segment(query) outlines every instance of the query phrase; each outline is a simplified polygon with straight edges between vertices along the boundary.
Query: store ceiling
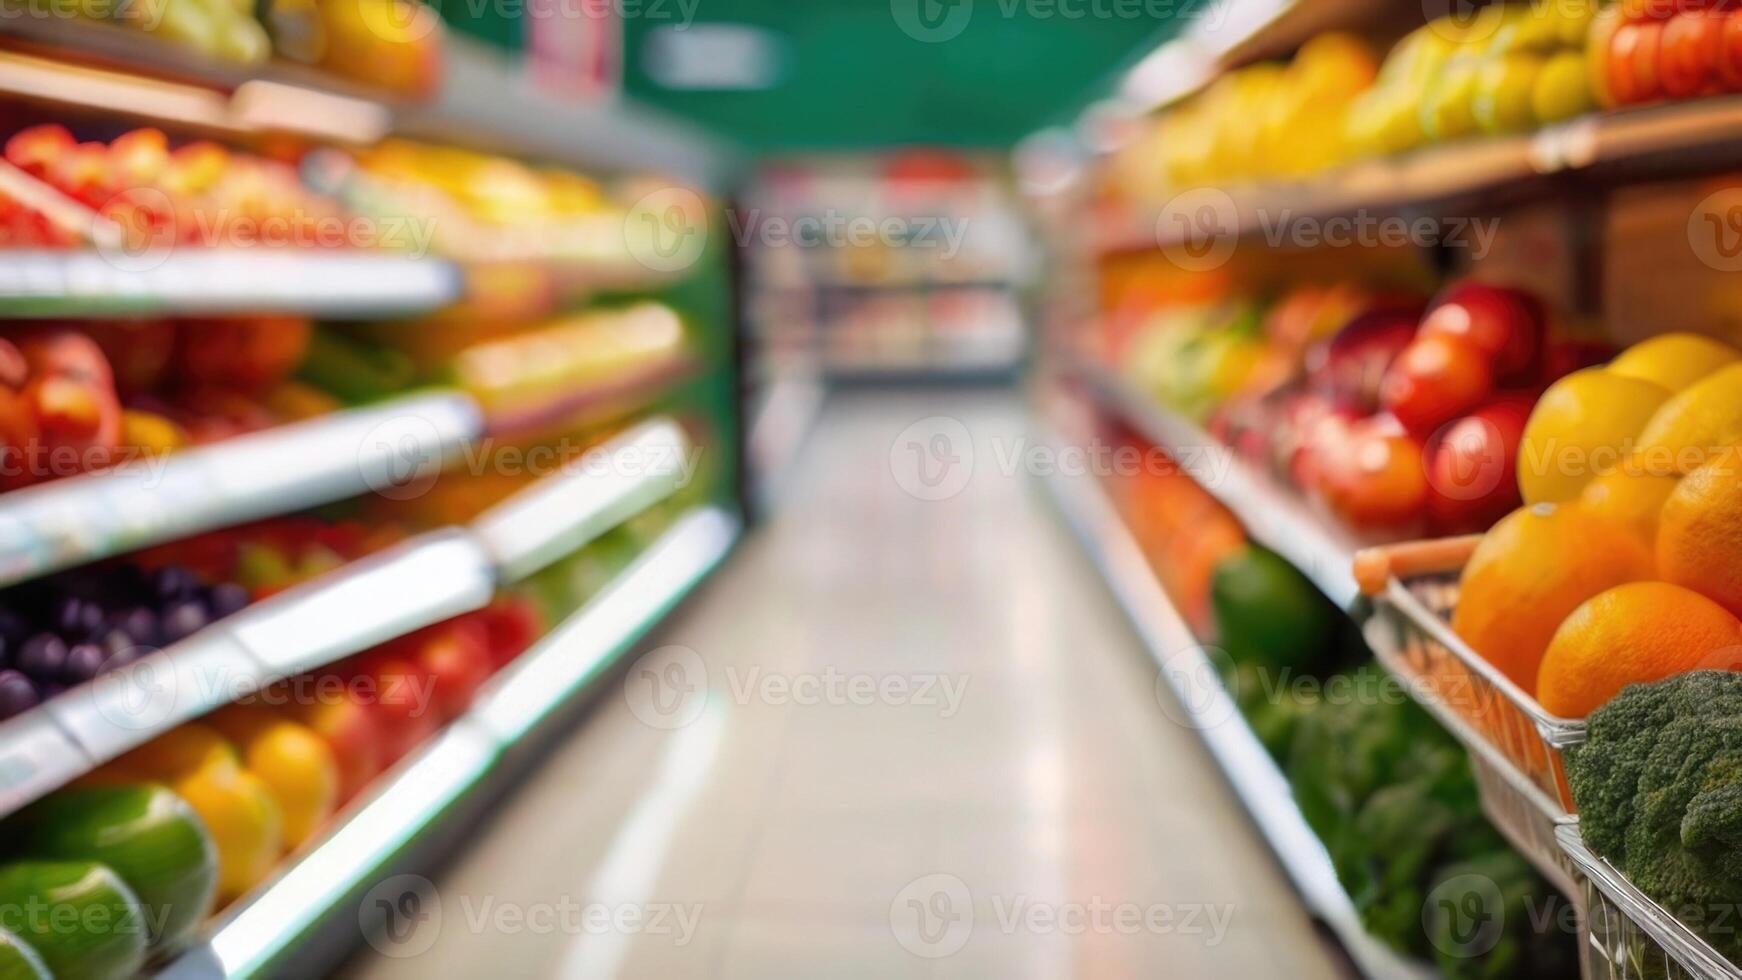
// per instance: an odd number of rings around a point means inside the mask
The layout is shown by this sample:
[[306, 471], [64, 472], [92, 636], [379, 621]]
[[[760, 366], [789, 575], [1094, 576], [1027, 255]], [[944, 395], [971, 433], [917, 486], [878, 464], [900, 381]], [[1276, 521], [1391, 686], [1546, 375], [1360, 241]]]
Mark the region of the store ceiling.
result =
[[[1191, 0], [643, 0], [645, 12], [664, 2], [670, 17], [626, 16], [626, 92], [630, 97], [690, 118], [759, 152], [830, 151], [919, 144], [1005, 148], [1023, 136], [1065, 116], [1106, 89], [1112, 74], [1178, 31]], [[694, 19], [673, 22], [687, 5]], [[945, 38], [929, 43], [913, 34]]]

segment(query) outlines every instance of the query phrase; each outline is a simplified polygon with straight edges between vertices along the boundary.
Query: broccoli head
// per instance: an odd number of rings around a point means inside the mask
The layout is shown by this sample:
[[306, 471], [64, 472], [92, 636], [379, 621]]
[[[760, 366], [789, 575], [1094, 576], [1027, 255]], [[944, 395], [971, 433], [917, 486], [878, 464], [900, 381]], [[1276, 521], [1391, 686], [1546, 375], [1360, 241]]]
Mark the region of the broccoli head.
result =
[[1699, 930], [1732, 960], [1742, 959], [1742, 935], [1737, 934], [1734, 912], [1742, 897], [1742, 672], [1696, 671], [1655, 683], [1631, 686], [1588, 718], [1588, 741], [1568, 752], [1568, 777], [1587, 845], [1622, 871], [1640, 890]]

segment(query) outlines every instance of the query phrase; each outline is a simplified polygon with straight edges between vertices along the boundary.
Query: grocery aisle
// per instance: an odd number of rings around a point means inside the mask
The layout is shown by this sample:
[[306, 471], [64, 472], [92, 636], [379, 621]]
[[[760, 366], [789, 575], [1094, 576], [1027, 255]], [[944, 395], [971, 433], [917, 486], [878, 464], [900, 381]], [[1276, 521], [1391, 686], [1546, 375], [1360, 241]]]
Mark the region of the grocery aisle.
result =
[[[364, 947], [345, 972], [352, 977], [498, 976], [509, 977], [876, 977], [1335, 976], [1342, 972], [1191, 731], [1171, 723], [1156, 702], [1154, 672], [1111, 598], [1031, 477], [1003, 472], [1024, 436], [1022, 403], [1009, 392], [840, 393], [830, 401], [793, 475], [781, 513], [751, 537], [718, 578], [648, 646], [680, 645], [631, 670], [435, 882], [441, 910], [387, 956]], [[892, 474], [891, 447], [907, 426], [935, 415], [961, 420], [976, 440], [973, 479], [949, 500], [922, 500], [902, 490]], [[637, 685], [649, 665], [680, 694], [654, 705]]]

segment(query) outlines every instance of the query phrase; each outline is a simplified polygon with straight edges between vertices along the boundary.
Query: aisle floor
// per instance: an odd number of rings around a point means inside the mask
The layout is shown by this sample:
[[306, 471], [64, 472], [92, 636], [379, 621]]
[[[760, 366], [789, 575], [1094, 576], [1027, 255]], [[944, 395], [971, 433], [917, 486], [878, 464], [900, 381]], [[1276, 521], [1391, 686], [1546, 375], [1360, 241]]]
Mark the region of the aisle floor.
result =
[[[783, 508], [642, 652], [649, 655], [613, 687], [435, 882], [442, 908], [437, 935], [419, 955], [393, 959], [365, 948], [344, 971], [354, 977], [775, 978], [1344, 976], [1192, 731], [1172, 723], [1157, 700], [1154, 666], [1033, 475], [1006, 471], [1025, 438], [1023, 405], [1010, 392], [853, 392], [832, 397], [783, 493]], [[914, 481], [897, 456], [953, 423], [960, 420], [976, 445], [972, 479], [953, 497]], [[688, 681], [660, 696], [659, 679]]]

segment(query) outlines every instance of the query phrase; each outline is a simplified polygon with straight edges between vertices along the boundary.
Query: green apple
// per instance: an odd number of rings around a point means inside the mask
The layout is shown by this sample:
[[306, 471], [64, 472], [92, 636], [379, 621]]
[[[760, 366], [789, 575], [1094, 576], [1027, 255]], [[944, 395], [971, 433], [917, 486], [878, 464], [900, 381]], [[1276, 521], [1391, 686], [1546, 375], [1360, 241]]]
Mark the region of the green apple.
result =
[[1546, 123], [1572, 118], [1594, 109], [1595, 105], [1584, 53], [1577, 51], [1564, 51], [1549, 58], [1538, 74], [1532, 90], [1531, 103], [1533, 114], [1539, 122]]
[[1439, 85], [1428, 90], [1420, 105], [1420, 127], [1429, 140], [1442, 141], [1457, 139], [1474, 131], [1476, 126], [1473, 110], [1481, 64], [1472, 60], [1456, 59], [1447, 66]]
[[1482, 65], [1477, 74], [1471, 109], [1475, 124], [1483, 131], [1489, 133], [1518, 132], [1532, 128], [1537, 121], [1532, 104], [1534, 85], [1545, 61], [1538, 55], [1522, 52], [1513, 52]]

